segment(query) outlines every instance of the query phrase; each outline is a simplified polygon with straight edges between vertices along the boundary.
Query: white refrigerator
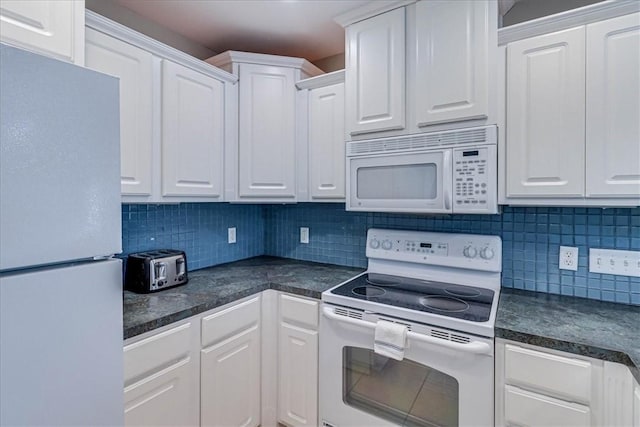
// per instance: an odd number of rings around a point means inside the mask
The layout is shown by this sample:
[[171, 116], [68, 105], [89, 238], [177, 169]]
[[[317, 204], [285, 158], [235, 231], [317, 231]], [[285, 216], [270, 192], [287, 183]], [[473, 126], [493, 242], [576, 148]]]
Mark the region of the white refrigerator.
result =
[[122, 281], [121, 261], [111, 256], [121, 251], [120, 165], [119, 140], [119, 84], [117, 79], [93, 71], [0, 44], [0, 426], [27, 425], [104, 425], [115, 426], [123, 424]]

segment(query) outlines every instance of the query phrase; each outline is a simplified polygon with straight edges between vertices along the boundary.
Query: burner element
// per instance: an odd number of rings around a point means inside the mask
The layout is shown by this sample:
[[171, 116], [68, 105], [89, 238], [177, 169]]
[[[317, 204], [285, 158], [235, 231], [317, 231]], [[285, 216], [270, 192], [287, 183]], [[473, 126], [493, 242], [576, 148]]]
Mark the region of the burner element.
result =
[[400, 284], [401, 283], [397, 280], [391, 279], [387, 279], [376, 276], [369, 274], [366, 280], [367, 283], [372, 285], [386, 287], [396, 286]]
[[387, 292], [383, 289], [378, 287], [372, 286], [361, 286], [353, 289], [352, 292], [355, 294], [367, 297], [378, 297], [383, 295]]
[[447, 312], [461, 312], [465, 311], [469, 308], [469, 304], [462, 300], [458, 298], [445, 296], [429, 296], [420, 298], [420, 303], [424, 306], [435, 310]]
[[481, 292], [477, 289], [470, 288], [457, 286], [451, 286], [444, 289], [444, 292], [450, 295], [458, 297], [467, 298], [474, 298], [480, 296]]

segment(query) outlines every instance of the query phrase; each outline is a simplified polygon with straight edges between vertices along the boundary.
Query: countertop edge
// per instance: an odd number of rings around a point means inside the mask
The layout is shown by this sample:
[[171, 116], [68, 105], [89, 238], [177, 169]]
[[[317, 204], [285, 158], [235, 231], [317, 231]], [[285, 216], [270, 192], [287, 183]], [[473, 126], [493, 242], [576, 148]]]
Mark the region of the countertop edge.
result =
[[569, 341], [548, 337], [496, 326], [494, 329], [495, 337], [536, 346], [565, 352], [588, 357], [600, 360], [619, 363], [627, 366], [638, 383], [640, 383], [640, 361], [634, 361], [628, 354], [621, 350], [609, 349], [583, 343]]

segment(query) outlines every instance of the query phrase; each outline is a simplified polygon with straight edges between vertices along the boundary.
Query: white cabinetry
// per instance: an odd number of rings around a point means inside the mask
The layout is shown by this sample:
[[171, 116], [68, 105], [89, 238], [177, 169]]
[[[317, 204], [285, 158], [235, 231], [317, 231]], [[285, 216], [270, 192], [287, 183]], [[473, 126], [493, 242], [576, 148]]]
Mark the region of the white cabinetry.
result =
[[513, 342], [496, 339], [496, 426], [632, 426], [634, 413], [634, 380], [629, 369], [624, 365]]
[[237, 92], [236, 77], [87, 10], [86, 53], [88, 67], [120, 78], [121, 134], [121, 178], [123, 201], [150, 203], [197, 201], [222, 201], [224, 194], [224, 145], [226, 140], [235, 139], [236, 105]]
[[14, 0], [3, 0], [0, 4], [0, 41], [42, 54], [80, 65], [84, 65], [84, 0], [42, 0], [36, 1]]
[[120, 133], [121, 155], [121, 190], [123, 195], [131, 195], [150, 196], [152, 189], [152, 159], [153, 125], [152, 119], [153, 103], [153, 55], [142, 49], [87, 27], [86, 32], [86, 43], [85, 64], [88, 68], [120, 78]]
[[257, 426], [261, 424], [260, 417], [261, 402], [260, 395], [261, 388], [260, 369], [260, 295], [202, 318], [201, 384], [200, 406], [201, 410], [201, 426]]
[[415, 6], [416, 58], [414, 78], [416, 125], [420, 127], [441, 123], [475, 119], [486, 119], [489, 112], [489, 76], [489, 57], [493, 58], [493, 52], [489, 52], [491, 41], [495, 49], [495, 41], [490, 39], [489, 22], [491, 23], [489, 2], [472, 0], [470, 1], [418, 1]]
[[[512, 35], [507, 27], [501, 34], [501, 38], [510, 41], [506, 46], [506, 109], [502, 113], [506, 129], [506, 139], [501, 135], [500, 152], [501, 164], [500, 203], [519, 205], [628, 206], [640, 205], [640, 59], [640, 13], [637, 12], [599, 21], [587, 21], [583, 25], [513, 41], [508, 38]], [[565, 22], [574, 22], [598, 15], [575, 12], [576, 16], [566, 15], [562, 19], [546, 18], [528, 27], [524, 24], [512, 34], [526, 34], [539, 28], [553, 28]], [[634, 4], [611, 4], [593, 7], [603, 8], [597, 13], [613, 13], [618, 7], [629, 8]]]
[[584, 27], [572, 29], [515, 42], [507, 46], [507, 139], [508, 143], [506, 164], [507, 168], [507, 197], [539, 196], [544, 197], [582, 197], [584, 193], [585, 83]]
[[167, 60], [162, 60], [162, 196], [189, 195], [216, 198], [222, 198], [224, 125], [224, 84], [220, 81], [181, 65]]
[[137, 338], [124, 343], [124, 374], [125, 426], [197, 426], [199, 422], [198, 396], [199, 392], [198, 353], [197, 345], [198, 327], [190, 320], [177, 325], [172, 325], [160, 331], [154, 331], [152, 336]]
[[399, 8], [350, 25], [346, 29], [346, 118], [348, 133], [355, 134], [376, 131], [401, 129], [405, 128], [405, 8]]
[[304, 59], [229, 51], [208, 59], [207, 62], [230, 72], [239, 77], [238, 124], [238, 135], [237, 144], [232, 141], [227, 141], [225, 159], [225, 189], [227, 200], [239, 200], [257, 202], [272, 202], [277, 201], [296, 202], [296, 176], [298, 172], [297, 165], [296, 131], [298, 116], [296, 109], [296, 93], [295, 82], [301, 79], [322, 73], [319, 69]]
[[373, 2], [362, 9], [349, 12], [335, 19], [346, 28], [346, 133], [353, 138], [360, 138], [362, 134], [377, 132], [380, 137], [491, 124], [496, 120], [496, 78], [489, 68], [496, 60], [497, 18], [497, 3], [493, 1], [462, 0], [454, 1], [417, 1], [405, 7], [397, 6], [413, 2], [395, 2], [387, 6], [396, 9], [384, 10], [384, 6]]
[[632, 427], [640, 427], [640, 385], [638, 381], [634, 381], [633, 402], [633, 416]]
[[640, 200], [640, 12], [586, 25], [587, 59], [586, 150], [586, 197], [635, 197]]
[[300, 105], [302, 119], [307, 118], [306, 122], [301, 126], [300, 141], [307, 141], [306, 148], [301, 144], [300, 151], [303, 155], [299, 159], [299, 164], [307, 164], [308, 168], [302, 168], [298, 177], [298, 201], [344, 201], [345, 195], [345, 148], [344, 105], [345, 101], [344, 90], [344, 70], [331, 73], [298, 82]]
[[279, 294], [278, 339], [279, 343], [278, 360], [278, 421], [289, 426], [318, 426], [318, 309], [319, 305], [318, 301], [283, 294]]

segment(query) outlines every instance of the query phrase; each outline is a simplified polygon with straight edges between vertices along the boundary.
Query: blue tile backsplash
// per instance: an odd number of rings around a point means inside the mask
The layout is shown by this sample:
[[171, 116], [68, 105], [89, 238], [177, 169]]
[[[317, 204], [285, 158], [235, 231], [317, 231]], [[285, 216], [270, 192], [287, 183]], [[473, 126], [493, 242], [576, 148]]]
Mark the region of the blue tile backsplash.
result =
[[[429, 216], [394, 214], [346, 212], [343, 204], [302, 203], [294, 205], [239, 205], [219, 203], [195, 204], [173, 205], [123, 205], [123, 246], [125, 253], [154, 248], [168, 247], [186, 250], [191, 270], [263, 254], [297, 259], [362, 267], [366, 266], [365, 248], [366, 230], [371, 227], [500, 235], [503, 240], [503, 286], [631, 304], [640, 305], [640, 278], [588, 273], [588, 248], [640, 250], [640, 208], [608, 209], [564, 208], [526, 208], [504, 207], [501, 215], [447, 215]], [[577, 272], [558, 269], [558, 253], [560, 245], [579, 247], [579, 268]], [[310, 244], [299, 244], [299, 229], [302, 225], [310, 228]], [[237, 226], [237, 244], [227, 244], [227, 227]]]
[[[252, 205], [234, 205], [223, 203], [186, 203], [177, 205], [166, 205], [124, 204], [122, 208], [123, 255], [144, 250], [166, 248], [183, 250], [187, 253], [188, 268], [192, 270], [260, 255], [264, 254], [264, 224], [262, 206]], [[237, 227], [237, 244], [227, 244], [227, 231], [228, 227]]]

